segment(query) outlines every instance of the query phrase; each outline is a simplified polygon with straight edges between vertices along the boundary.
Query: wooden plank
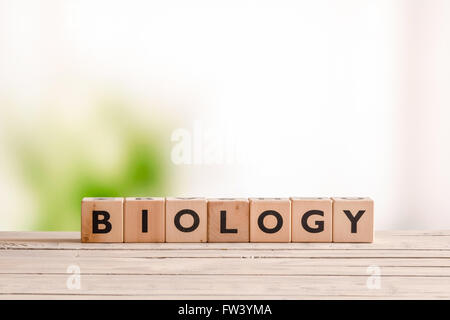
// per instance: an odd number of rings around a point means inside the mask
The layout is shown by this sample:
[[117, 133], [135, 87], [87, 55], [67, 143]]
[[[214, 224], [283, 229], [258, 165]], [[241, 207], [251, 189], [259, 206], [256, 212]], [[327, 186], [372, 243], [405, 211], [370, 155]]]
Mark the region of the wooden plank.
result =
[[113, 259], [92, 257], [94, 258], [75, 258], [71, 259], [49, 258], [44, 259], [26, 258], [3, 259], [0, 263], [0, 274], [66, 274], [68, 266], [75, 265], [79, 267], [81, 274], [104, 274], [167, 275], [194, 274], [203, 275], [256, 275], [260, 274], [267, 275], [332, 275], [336, 276], [343, 275], [368, 276], [368, 266], [378, 266], [382, 276], [450, 276], [450, 259], [443, 259], [419, 261], [412, 259], [405, 264], [404, 260], [393, 259], [387, 263], [372, 259], [341, 261], [337, 262], [329, 259], [319, 260], [283, 259], [276, 258], [260, 259], [242, 259], [238, 258], [222, 259], [187, 258], [163, 259], [156, 261], [138, 258], [125, 258]]
[[416, 250], [420, 249], [427, 250], [431, 249], [450, 250], [450, 232], [446, 231], [437, 231], [433, 234], [428, 232], [419, 233], [391, 232], [376, 232], [374, 243], [367, 244], [351, 243], [200, 243], [108, 243], [80, 243], [80, 233], [74, 232], [67, 233], [55, 232], [48, 233], [36, 232], [20, 233], [0, 232], [0, 249], [17, 250], [39, 249], [56, 250], [63, 250], [67, 249], [72, 250], [104, 250], [108, 249], [125, 250], [172, 250], [187, 249], [196, 250], [215, 249], [219, 250], [226, 249], [257, 250], [277, 249], [292, 250], [315, 250], [324, 249], [370, 250], [389, 249]]
[[[161, 276], [149, 275], [142, 276], [134, 275], [82, 275], [81, 280], [81, 288], [75, 291], [79, 294], [88, 295], [113, 295], [119, 292], [124, 295], [163, 296], [176, 294], [188, 298], [192, 295], [223, 295], [240, 297], [247, 296], [290, 296], [294, 298], [304, 298], [320, 296], [340, 296], [344, 295], [366, 297], [378, 297], [415, 298], [421, 296], [439, 299], [450, 299], [450, 277], [383, 277], [380, 289], [368, 289], [367, 284], [367, 277], [345, 276], [268, 276], [260, 275], [230, 276], [200, 275], [196, 276], [188, 275]], [[17, 294], [50, 294], [54, 295], [67, 294], [73, 294], [74, 290], [66, 289], [67, 275], [0, 275], [0, 294], [8, 295]]]
[[[450, 299], [450, 231], [377, 231], [374, 244], [301, 243], [250, 243], [156, 244], [152, 243], [84, 244], [80, 243], [79, 233], [51, 232], [0, 232], [0, 299], [36, 298], [93, 299], [252, 299], [341, 299], [345, 298], [360, 299]], [[80, 266], [82, 288], [78, 290], [68, 290], [65, 283], [70, 275], [66, 272], [69, 265]], [[379, 267], [381, 285], [380, 289], [369, 289], [366, 284], [370, 276], [369, 266]]]
[[33, 250], [0, 250], [0, 257], [8, 258], [25, 256], [46, 257], [96, 257], [123, 258], [127, 257], [138, 258], [158, 259], [183, 258], [235, 258], [258, 259], [275, 258], [310, 259], [326, 258], [333, 259], [350, 259], [373, 258], [383, 259], [390, 258], [406, 258], [425, 259], [450, 258], [450, 251], [446, 250], [329, 250], [287, 250], [283, 249], [271, 250], [246, 250], [228, 249], [216, 250], [212, 249], [198, 250], [189, 249], [173, 250], [118, 250], [114, 249], [104, 250], [54, 250], [37, 249]]
[[183, 262], [187, 264], [191, 262], [211, 265], [220, 264], [252, 264], [269, 265], [278, 263], [287, 265], [315, 267], [317, 266], [348, 267], [361, 267], [373, 265], [377, 265], [381, 267], [439, 267], [446, 268], [450, 267], [450, 259], [443, 258], [433, 259], [423, 259], [407, 258], [403, 259], [391, 258], [378, 259], [374, 258], [348, 259], [330, 259], [326, 258], [308, 259], [290, 259], [268, 258], [264, 259], [230, 258], [225, 259], [197, 258], [187, 258], [155, 259], [127, 257], [112, 258], [96, 257], [40, 257], [37, 255], [31, 255], [27, 257], [15, 257], [7, 259], [0, 259], [0, 271], [8, 272], [13, 268], [17, 268], [14, 270], [36, 270], [36, 268], [48, 268], [48, 270], [53, 270], [62, 266], [72, 264], [87, 264], [98, 265], [99, 269], [105, 268], [109, 266], [119, 267], [120, 266], [124, 267], [129, 264], [136, 268], [140, 267], [145, 268], [149, 266], [153, 267], [161, 265], [179, 264]]

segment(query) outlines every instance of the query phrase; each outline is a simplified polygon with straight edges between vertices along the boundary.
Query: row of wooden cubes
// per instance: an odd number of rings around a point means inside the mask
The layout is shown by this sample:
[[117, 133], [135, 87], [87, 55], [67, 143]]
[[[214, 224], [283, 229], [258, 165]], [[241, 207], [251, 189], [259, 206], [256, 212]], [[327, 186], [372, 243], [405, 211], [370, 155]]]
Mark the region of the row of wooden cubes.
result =
[[254, 198], [246, 199], [224, 198], [215, 199], [195, 198], [158, 198], [137, 197], [133, 198], [83, 198], [82, 203], [81, 236], [83, 242], [250, 242], [373, 242], [373, 201], [369, 198]]

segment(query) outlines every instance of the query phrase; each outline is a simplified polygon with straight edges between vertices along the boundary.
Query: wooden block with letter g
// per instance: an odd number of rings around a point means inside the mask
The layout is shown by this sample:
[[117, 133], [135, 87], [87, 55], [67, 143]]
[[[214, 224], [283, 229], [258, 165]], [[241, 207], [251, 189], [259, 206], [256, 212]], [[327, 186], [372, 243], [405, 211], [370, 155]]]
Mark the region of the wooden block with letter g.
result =
[[332, 202], [331, 198], [309, 198], [291, 197], [292, 231], [292, 242], [332, 242]]
[[249, 203], [248, 199], [222, 198], [217, 199], [208, 199], [208, 242], [249, 242]]
[[117, 198], [83, 198], [81, 206], [81, 242], [96, 242], [100, 243], [115, 242], [123, 242], [123, 198], [115, 197]]
[[360, 197], [337, 197], [333, 198], [333, 242], [373, 242], [374, 209], [373, 199]]
[[166, 242], [207, 242], [207, 203], [205, 198], [182, 198], [177, 197], [173, 198], [166, 198]]
[[285, 198], [250, 198], [250, 242], [291, 242], [291, 204], [289, 199]]
[[124, 242], [165, 242], [165, 202], [164, 198], [136, 197], [126, 197], [124, 205]]

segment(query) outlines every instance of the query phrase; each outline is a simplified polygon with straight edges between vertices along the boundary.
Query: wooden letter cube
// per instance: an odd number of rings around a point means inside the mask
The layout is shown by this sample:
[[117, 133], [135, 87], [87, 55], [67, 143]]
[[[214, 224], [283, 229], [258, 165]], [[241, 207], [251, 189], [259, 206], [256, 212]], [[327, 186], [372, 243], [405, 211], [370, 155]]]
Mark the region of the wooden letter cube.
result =
[[250, 242], [291, 242], [291, 209], [290, 200], [286, 198], [250, 198]]
[[292, 226], [292, 242], [332, 242], [332, 200], [329, 198], [291, 198]]
[[226, 199], [220, 198], [222, 199], [208, 199], [208, 242], [249, 242], [249, 203], [248, 199], [234, 199], [232, 198]]
[[165, 202], [164, 198], [156, 198], [142, 197], [131, 198], [129, 197], [125, 199], [124, 208], [124, 242], [165, 242]]
[[374, 207], [373, 202], [370, 198], [350, 198], [341, 197], [337, 198], [333, 198], [333, 242], [373, 242]]
[[205, 198], [166, 198], [166, 242], [207, 242], [207, 203]]
[[81, 242], [123, 242], [123, 198], [83, 198], [82, 202], [81, 219]]

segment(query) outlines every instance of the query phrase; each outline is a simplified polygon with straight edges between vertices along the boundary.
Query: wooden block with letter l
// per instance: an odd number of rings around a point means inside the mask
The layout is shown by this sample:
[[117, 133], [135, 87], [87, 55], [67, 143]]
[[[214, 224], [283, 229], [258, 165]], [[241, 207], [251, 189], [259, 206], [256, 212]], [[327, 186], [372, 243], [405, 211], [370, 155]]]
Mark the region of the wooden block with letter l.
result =
[[229, 198], [221, 198], [217, 199], [208, 199], [208, 242], [249, 242], [249, 203], [248, 199], [240, 198], [241, 199]]
[[360, 197], [334, 197], [333, 200], [333, 242], [355, 242], [368, 243], [373, 242], [374, 208], [373, 199]]
[[172, 198], [166, 198], [166, 242], [207, 242], [207, 203], [205, 198], [185, 198], [176, 197]]
[[311, 198], [291, 197], [291, 204], [292, 226], [292, 242], [332, 242], [332, 199], [323, 197], [319, 198]]
[[123, 198], [116, 197], [114, 198], [83, 198], [81, 206], [81, 242], [95, 242], [99, 243], [116, 242], [123, 242]]
[[250, 198], [250, 242], [291, 242], [291, 204], [289, 199], [285, 198]]
[[126, 197], [124, 204], [124, 242], [165, 242], [165, 202], [164, 198], [136, 197]]

